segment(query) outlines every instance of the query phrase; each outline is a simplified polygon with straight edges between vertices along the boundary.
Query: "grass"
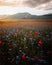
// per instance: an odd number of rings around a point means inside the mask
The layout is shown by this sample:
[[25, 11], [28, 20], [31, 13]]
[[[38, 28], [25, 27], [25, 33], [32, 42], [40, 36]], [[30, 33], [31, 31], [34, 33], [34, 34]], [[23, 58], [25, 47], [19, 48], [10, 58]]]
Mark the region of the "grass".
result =
[[34, 30], [30, 29], [27, 29], [23, 28], [25, 29], [20, 28], [16, 30], [15, 29], [11, 30], [13, 29], [7, 30], [9, 29], [4, 29], [2, 30], [1, 28], [0, 33], [0, 64], [3, 65], [10, 65], [8, 64], [15, 65], [22, 65], [20, 64], [24, 65], [28, 64], [27, 65], [31, 64], [30, 65], [32, 64], [35, 65], [33, 64], [37, 65], [35, 64], [41, 65], [39, 64], [43, 65], [47, 65], [45, 64], [50, 65], [52, 64], [50, 64], [51, 62], [51, 56], [52, 52], [51, 51], [52, 37], [52, 31], [50, 29], [39, 31]]
[[11, 65], [9, 64], [14, 65], [51, 65], [51, 59], [52, 51], [51, 53], [52, 39], [52, 22], [43, 21], [41, 20], [42, 21], [33, 20], [33, 23], [32, 20], [24, 20], [19, 22], [19, 21], [20, 20], [16, 21], [11, 20], [13, 21], [9, 20], [11, 21], [7, 20], [3, 20], [1, 21], [0, 22], [0, 65]]

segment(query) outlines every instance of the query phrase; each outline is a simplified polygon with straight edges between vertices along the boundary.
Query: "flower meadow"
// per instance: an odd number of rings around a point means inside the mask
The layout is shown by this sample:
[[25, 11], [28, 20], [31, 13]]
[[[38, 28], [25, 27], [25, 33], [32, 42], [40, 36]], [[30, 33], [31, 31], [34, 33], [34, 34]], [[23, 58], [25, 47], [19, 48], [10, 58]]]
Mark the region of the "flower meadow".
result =
[[25, 29], [27, 30], [22, 29], [16, 30], [12, 29], [14, 30], [11, 29], [11, 30], [0, 29], [0, 65], [11, 65], [9, 64], [14, 65], [51, 65], [52, 50], [51, 48], [52, 44], [52, 31], [48, 29], [49, 30], [37, 31], [33, 30], [29, 30]]

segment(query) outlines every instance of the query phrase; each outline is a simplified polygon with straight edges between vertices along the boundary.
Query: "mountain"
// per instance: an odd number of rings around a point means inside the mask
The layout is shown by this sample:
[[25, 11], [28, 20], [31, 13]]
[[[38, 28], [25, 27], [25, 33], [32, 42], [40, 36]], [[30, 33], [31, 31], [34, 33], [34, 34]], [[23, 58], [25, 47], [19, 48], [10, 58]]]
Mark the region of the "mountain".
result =
[[35, 15], [32, 15], [28, 13], [19, 13], [5, 17], [5, 19], [52, 19], [52, 14], [48, 14], [39, 16]]
[[9, 16], [7, 15], [0, 15], [0, 19], [7, 18]]
[[11, 15], [7, 17], [4, 18], [8, 19], [30, 19], [31, 18], [31, 14], [27, 13], [16, 13], [18, 14]]

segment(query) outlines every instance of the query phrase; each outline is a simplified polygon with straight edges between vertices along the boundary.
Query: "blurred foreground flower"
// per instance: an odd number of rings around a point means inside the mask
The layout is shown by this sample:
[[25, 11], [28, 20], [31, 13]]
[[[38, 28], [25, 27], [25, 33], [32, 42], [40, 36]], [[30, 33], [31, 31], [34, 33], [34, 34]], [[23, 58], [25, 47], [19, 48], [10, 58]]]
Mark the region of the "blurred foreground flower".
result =
[[25, 54], [22, 54], [21, 56], [23, 60], [26, 60], [26, 58]]
[[40, 32], [35, 32], [36, 35], [40, 34], [38, 33]]
[[38, 43], [40, 45], [44, 44], [43, 43], [42, 40], [39, 40]]
[[3, 43], [1, 39], [0, 41], [0, 45], [4, 44]]
[[34, 60], [37, 61], [40, 59], [36, 56], [34, 56]]

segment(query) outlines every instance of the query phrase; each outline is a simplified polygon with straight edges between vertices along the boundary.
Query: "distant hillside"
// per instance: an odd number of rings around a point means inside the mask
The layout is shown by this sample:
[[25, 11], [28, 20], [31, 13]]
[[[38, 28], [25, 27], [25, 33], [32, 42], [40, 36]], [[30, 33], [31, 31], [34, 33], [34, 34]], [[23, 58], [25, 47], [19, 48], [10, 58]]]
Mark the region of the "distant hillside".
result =
[[48, 14], [39, 16], [35, 15], [32, 15], [28, 13], [19, 13], [5, 17], [5, 19], [52, 19], [52, 14]]
[[0, 15], [0, 19], [7, 18], [9, 16], [7, 15]]

